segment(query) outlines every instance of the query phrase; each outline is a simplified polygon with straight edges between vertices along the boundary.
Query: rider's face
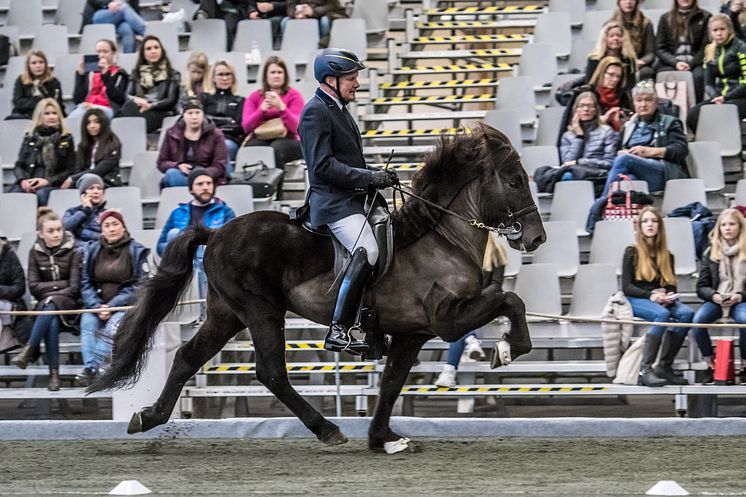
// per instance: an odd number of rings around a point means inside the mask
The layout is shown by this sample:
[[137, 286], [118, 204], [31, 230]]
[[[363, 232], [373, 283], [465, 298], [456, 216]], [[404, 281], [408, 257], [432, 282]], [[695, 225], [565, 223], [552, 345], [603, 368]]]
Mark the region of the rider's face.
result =
[[[356, 101], [356, 92], [360, 85], [358, 79], [358, 71], [349, 75], [345, 76], [339, 78], [339, 86], [338, 90], [344, 100], [351, 102]], [[327, 81], [332, 87], [336, 87], [337, 82], [336, 78], [328, 77]]]

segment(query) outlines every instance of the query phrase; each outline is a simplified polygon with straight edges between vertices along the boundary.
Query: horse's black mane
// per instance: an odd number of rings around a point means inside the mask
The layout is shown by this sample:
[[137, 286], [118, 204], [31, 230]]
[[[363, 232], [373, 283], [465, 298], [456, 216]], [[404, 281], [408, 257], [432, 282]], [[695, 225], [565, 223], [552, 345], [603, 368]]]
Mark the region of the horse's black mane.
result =
[[[482, 175], [486, 170], [495, 168], [507, 160], [517, 160], [518, 156], [505, 135], [496, 129], [479, 123], [470, 134], [459, 134], [455, 136], [442, 136], [435, 150], [423, 158], [425, 165], [414, 175], [411, 188], [414, 193], [430, 201], [443, 206], [447, 206], [464, 184]], [[394, 238], [397, 249], [409, 245], [431, 230], [437, 223], [443, 214], [440, 210], [430, 207], [420, 200], [405, 196], [406, 204], [393, 214]]]

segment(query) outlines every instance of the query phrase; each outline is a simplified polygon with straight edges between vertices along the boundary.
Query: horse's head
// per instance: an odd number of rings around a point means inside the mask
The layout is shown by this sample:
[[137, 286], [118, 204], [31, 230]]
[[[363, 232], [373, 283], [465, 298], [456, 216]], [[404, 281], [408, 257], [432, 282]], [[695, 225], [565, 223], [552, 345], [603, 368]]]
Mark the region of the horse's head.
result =
[[479, 205], [485, 224], [510, 230], [506, 235], [511, 247], [532, 252], [546, 241], [546, 237], [540, 215], [531, 195], [528, 177], [520, 161], [519, 155], [505, 135], [492, 127], [481, 124], [473, 130], [473, 136], [480, 145], [477, 159], [482, 165]]

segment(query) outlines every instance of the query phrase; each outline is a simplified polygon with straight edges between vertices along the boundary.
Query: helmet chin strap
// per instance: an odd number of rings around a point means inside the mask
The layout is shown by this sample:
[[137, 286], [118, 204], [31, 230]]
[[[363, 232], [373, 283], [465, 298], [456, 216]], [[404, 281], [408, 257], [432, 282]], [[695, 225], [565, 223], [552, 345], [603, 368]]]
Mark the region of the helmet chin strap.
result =
[[337, 75], [336, 80], [336, 88], [325, 81], [322, 83], [332, 90], [337, 97], [339, 99], [343, 106], [346, 106], [349, 102], [348, 100], [344, 99], [338, 89], [340, 85], [340, 79]]

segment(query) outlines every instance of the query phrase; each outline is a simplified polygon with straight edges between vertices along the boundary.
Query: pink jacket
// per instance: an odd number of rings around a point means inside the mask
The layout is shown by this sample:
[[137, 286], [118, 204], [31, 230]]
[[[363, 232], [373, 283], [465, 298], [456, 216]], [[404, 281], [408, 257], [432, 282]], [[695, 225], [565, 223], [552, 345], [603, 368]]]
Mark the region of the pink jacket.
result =
[[265, 112], [261, 110], [261, 104], [263, 100], [263, 95], [262, 90], [257, 90], [252, 93], [246, 98], [243, 109], [242, 122], [242, 127], [247, 135], [263, 122], [275, 118], [280, 117], [288, 131], [287, 138], [299, 140], [299, 136], [297, 130], [300, 116], [304, 106], [303, 99], [299, 91], [289, 87], [287, 94], [281, 96], [281, 99], [286, 106], [285, 111], [281, 112], [274, 107]]

